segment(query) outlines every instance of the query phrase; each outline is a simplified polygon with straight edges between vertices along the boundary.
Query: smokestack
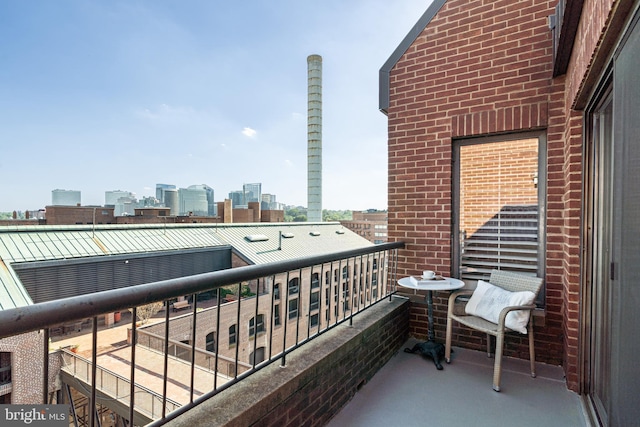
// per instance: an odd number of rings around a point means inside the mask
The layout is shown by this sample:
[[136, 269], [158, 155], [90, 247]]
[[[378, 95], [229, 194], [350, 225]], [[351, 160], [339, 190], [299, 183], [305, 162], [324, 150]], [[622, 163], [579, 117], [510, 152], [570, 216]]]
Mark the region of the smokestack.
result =
[[318, 55], [311, 55], [307, 57], [308, 67], [308, 205], [307, 222], [322, 222], [322, 57]]

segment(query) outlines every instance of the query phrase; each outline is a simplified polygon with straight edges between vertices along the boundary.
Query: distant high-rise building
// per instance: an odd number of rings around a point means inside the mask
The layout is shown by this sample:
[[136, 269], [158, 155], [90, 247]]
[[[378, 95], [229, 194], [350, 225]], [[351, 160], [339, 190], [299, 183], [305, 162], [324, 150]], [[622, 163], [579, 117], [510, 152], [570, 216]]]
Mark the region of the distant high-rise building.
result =
[[229, 193], [229, 199], [231, 200], [233, 208], [245, 208], [247, 207], [247, 203], [245, 199], [245, 196], [244, 191], [233, 191]]
[[71, 190], [56, 189], [52, 191], [52, 205], [57, 206], [76, 206], [81, 205], [81, 191]]
[[[201, 188], [190, 188], [180, 188], [178, 191], [179, 213], [178, 215], [184, 215], [207, 216], [208, 212], [208, 207], [207, 194], [205, 190]], [[197, 187], [196, 185], [191, 187]]]
[[250, 202], [261, 202], [261, 183], [252, 183], [248, 184], [243, 184], [243, 191], [246, 205]]
[[160, 203], [167, 208], [169, 208], [170, 216], [175, 216], [179, 214], [179, 203], [178, 190], [174, 188], [168, 188], [163, 190], [163, 194], [164, 200]]
[[162, 205], [161, 203], [156, 197], [152, 196], [145, 196], [140, 200], [139, 201], [139, 206], [140, 208], [147, 207], [161, 207]]
[[115, 190], [113, 191], [105, 191], [105, 206], [114, 207], [114, 216], [134, 215], [135, 210], [138, 206], [138, 202], [135, 193], [119, 190]]
[[161, 203], [165, 203], [165, 194], [166, 190], [176, 190], [176, 186], [175, 185], [167, 184], [156, 184], [156, 197]]
[[276, 195], [265, 193], [263, 193], [261, 199], [261, 210], [277, 210], [278, 208], [277, 206], [278, 204], [276, 200]]
[[211, 216], [215, 216], [216, 208], [216, 204], [214, 198], [214, 189], [205, 184], [200, 185], [193, 185], [188, 187], [188, 189], [201, 189], [205, 191], [207, 200], [207, 214], [205, 215]]
[[119, 199], [123, 198], [129, 200], [136, 200], [136, 194], [128, 191], [116, 190], [111, 191], [105, 191], [105, 206], [115, 206], [118, 202]]

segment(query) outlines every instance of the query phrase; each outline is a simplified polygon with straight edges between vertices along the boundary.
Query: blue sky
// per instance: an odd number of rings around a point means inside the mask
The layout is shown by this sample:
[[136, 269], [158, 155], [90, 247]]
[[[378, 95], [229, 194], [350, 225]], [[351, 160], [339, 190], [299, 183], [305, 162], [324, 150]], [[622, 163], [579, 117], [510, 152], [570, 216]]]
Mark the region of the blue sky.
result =
[[245, 183], [262, 182], [262, 192], [276, 194], [278, 202], [307, 206], [307, 55], [316, 54], [323, 56], [323, 209], [387, 209], [387, 119], [378, 109], [378, 70], [430, 4], [430, 0], [365, 0], [183, 1], [3, 0], [0, 4], [0, 174], [3, 180], [0, 195], [0, 211], [39, 209], [51, 203], [51, 189], [81, 190], [83, 205], [103, 205], [105, 190], [127, 190], [141, 197], [155, 194], [155, 183], [175, 184], [179, 188], [199, 183], [213, 187], [218, 202]]

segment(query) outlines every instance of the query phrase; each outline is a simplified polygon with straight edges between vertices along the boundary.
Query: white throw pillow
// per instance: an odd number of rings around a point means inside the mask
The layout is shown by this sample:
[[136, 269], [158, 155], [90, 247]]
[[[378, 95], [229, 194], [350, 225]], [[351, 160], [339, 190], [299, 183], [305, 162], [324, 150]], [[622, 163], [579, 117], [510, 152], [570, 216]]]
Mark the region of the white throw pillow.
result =
[[[501, 310], [506, 307], [512, 306], [531, 305], [535, 298], [535, 294], [530, 291], [511, 292], [484, 281], [479, 280], [476, 288], [465, 308], [467, 314], [474, 315], [497, 324]], [[510, 329], [524, 334], [528, 333], [526, 327], [529, 317], [529, 311], [523, 310], [516, 310], [508, 313], [505, 320], [505, 326]]]

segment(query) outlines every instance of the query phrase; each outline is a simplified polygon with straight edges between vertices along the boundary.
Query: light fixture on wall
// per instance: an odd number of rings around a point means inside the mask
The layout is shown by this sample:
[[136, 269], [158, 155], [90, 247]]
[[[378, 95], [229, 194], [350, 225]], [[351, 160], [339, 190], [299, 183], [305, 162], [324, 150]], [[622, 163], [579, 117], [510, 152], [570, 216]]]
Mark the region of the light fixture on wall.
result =
[[537, 188], [538, 186], [538, 174], [536, 173], [532, 175], [532, 179], [534, 187]]

